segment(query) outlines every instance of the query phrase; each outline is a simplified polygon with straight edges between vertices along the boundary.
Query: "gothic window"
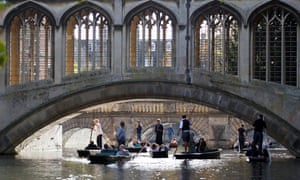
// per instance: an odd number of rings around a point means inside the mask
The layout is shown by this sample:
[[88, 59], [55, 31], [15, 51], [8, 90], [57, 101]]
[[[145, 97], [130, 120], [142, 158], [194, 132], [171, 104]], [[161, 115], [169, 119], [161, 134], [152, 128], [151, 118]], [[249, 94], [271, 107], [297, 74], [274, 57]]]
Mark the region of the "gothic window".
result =
[[225, 74], [238, 75], [238, 31], [239, 31], [237, 19], [229, 12], [223, 8], [219, 7], [211, 9], [205, 13], [201, 14], [195, 21], [194, 42], [194, 67], [202, 69], [213, 72], [220, 72]]
[[130, 22], [130, 67], [172, 67], [174, 64], [173, 60], [174, 56], [175, 39], [174, 36], [174, 22], [167, 13], [164, 12], [152, 7], [145, 10], [139, 13], [132, 18]]
[[255, 79], [273, 82], [277, 83], [282, 84], [297, 86], [297, 21], [294, 15], [288, 11], [280, 7], [275, 6], [266, 10], [257, 16], [254, 22], [253, 43], [253, 50], [254, 54], [253, 61], [253, 78]]
[[49, 18], [44, 14], [36, 9], [32, 8], [28, 8], [28, 9], [16, 15], [12, 20], [10, 28], [10, 45], [9, 84], [11, 85], [24, 84], [29, 82], [41, 80], [52, 79], [53, 77], [53, 27], [50, 22]]
[[66, 28], [66, 48], [65, 71], [65, 75], [79, 74], [83, 72], [90, 71], [104, 70], [110, 68], [111, 48], [111, 36], [110, 23], [106, 16], [101, 13], [90, 8], [85, 8], [71, 15], [67, 21]]

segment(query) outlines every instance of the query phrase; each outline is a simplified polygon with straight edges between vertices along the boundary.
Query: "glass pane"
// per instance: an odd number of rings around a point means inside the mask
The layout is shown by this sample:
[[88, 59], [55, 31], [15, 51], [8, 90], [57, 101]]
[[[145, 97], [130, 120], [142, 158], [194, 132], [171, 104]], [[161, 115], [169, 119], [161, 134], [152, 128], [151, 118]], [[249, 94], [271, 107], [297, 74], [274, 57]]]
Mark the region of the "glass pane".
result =
[[135, 67], [173, 67], [173, 54], [175, 45], [174, 44], [173, 35], [174, 37], [173, 28], [173, 24], [171, 18], [165, 13], [158, 10], [154, 8], [144, 10], [132, 18], [130, 25], [130, 66]]
[[199, 16], [195, 24], [195, 45], [194, 43], [195, 51], [195, 60], [194, 64], [196, 68], [204, 69], [208, 71], [226, 73], [234, 75], [237, 75], [238, 71], [237, 69], [238, 59], [238, 23], [236, 19], [228, 12], [222, 8], [215, 8], [207, 11], [206, 15]]
[[[10, 85], [21, 84], [39, 80], [50, 79], [54, 76], [52, 75], [53, 67], [53, 59], [52, 48], [53, 30], [48, 18], [40, 12], [33, 8], [29, 8], [24, 11], [19, 13], [13, 20], [10, 32], [10, 49], [11, 51], [10, 56], [11, 60], [10, 67]], [[18, 52], [15, 50], [18, 49]]]
[[[100, 13], [92, 9], [86, 8], [74, 14], [69, 18], [66, 29], [68, 29], [66, 36], [67, 38], [66, 43], [66, 75], [71, 74], [75, 74], [84, 72], [88, 71], [92, 71], [104, 69], [108, 69], [110, 60], [110, 40], [111, 38], [109, 24], [107, 18]], [[72, 67], [72, 69], [69, 68]]]

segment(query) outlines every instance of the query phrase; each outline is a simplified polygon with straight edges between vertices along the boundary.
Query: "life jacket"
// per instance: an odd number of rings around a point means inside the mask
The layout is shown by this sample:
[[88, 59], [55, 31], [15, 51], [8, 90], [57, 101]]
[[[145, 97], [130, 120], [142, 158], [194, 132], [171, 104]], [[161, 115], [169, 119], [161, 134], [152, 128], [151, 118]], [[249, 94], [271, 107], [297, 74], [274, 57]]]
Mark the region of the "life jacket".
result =
[[190, 130], [190, 122], [188, 120], [184, 119], [182, 120], [183, 126], [182, 127], [182, 131], [189, 130]]

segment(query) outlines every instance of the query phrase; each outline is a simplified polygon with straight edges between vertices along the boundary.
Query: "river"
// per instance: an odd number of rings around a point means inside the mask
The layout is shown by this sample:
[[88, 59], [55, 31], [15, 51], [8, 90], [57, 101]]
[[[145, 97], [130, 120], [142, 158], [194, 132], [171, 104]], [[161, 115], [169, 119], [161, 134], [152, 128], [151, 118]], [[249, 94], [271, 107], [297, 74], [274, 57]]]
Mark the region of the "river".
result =
[[246, 162], [245, 157], [241, 154], [232, 150], [224, 150], [221, 155], [221, 159], [213, 160], [177, 160], [172, 157], [172, 154], [167, 158], [152, 159], [147, 153], [133, 154], [134, 158], [127, 162], [120, 164], [100, 165], [102, 164], [90, 164], [87, 159], [77, 158], [76, 153], [65, 153], [61, 156], [56, 153], [53, 154], [49, 153], [47, 155], [35, 153], [25, 156], [0, 156], [0, 180], [65, 180], [123, 180], [189, 180], [189, 179], [196, 180], [246, 180], [250, 179], [255, 180], [263, 179], [272, 180], [280, 180], [284, 179], [293, 180], [298, 180], [300, 177], [300, 160], [292, 156], [285, 150], [271, 150], [272, 156], [270, 163], [250, 163]]

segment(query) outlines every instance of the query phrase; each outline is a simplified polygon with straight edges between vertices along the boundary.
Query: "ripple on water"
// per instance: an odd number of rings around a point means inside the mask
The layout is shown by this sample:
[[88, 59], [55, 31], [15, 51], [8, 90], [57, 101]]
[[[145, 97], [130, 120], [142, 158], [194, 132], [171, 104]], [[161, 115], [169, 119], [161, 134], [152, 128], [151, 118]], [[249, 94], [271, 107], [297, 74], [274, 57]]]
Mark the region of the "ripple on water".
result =
[[[177, 160], [173, 158], [161, 158], [141, 157], [136, 157], [134, 159], [123, 164], [122, 168], [130, 169], [134, 169], [144, 171], [165, 171], [176, 170], [184, 168], [194, 169], [203, 168], [207, 168], [216, 166], [220, 166], [220, 160]], [[120, 167], [118, 165], [118, 164], [112, 164], [107, 166], [114, 168]]]

